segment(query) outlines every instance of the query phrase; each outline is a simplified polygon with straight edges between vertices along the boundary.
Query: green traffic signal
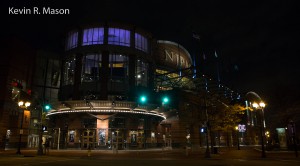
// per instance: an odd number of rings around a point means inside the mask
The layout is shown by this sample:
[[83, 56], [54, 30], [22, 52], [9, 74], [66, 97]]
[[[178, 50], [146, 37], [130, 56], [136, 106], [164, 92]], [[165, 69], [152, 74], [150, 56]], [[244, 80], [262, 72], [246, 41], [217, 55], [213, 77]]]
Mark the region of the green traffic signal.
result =
[[50, 105], [45, 105], [45, 110], [50, 110], [51, 109]]
[[147, 97], [143, 95], [143, 96], [140, 97], [140, 101], [141, 103], [145, 103], [147, 101]]
[[164, 103], [166, 103], [170, 100], [166, 97], [164, 97], [163, 100]]
[[163, 97], [162, 102], [164, 103], [162, 104], [167, 104], [169, 102], [169, 98], [167, 97]]

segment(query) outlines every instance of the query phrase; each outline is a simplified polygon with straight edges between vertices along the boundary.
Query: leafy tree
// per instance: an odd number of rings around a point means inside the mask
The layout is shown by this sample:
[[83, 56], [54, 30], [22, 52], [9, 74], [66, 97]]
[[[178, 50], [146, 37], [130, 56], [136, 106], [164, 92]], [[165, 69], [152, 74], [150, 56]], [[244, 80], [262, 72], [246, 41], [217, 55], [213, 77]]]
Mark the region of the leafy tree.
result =
[[227, 147], [229, 144], [229, 133], [234, 130], [236, 125], [242, 120], [242, 117], [246, 108], [239, 104], [229, 105], [222, 104], [224, 105], [220, 106], [215, 110], [218, 110], [212, 113], [214, 114], [210, 114], [211, 126], [211, 130], [214, 131], [222, 131], [226, 132], [227, 140]]

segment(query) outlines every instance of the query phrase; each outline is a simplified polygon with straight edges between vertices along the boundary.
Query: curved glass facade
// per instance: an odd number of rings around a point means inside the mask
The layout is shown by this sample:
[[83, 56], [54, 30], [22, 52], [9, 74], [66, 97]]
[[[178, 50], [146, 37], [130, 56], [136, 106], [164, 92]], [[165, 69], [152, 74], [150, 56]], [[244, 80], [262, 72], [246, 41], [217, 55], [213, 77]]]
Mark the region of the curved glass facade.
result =
[[[134, 44], [134, 48], [135, 48], [144, 52], [148, 53], [149, 51], [149, 42], [148, 38], [143, 35], [139, 33], [135, 33], [134, 36], [134, 43], [131, 43], [131, 31], [129, 30], [119, 28], [115, 28], [109, 27], [107, 37], [105, 34], [105, 28], [103, 27], [95, 27], [91, 28], [88, 28], [84, 29], [82, 33], [82, 37], [80, 40], [82, 41], [81, 45], [84, 46], [91, 45], [104, 44], [105, 38], [107, 38], [107, 44], [112, 45], [116, 45], [129, 47]], [[68, 50], [78, 47], [78, 31], [72, 31], [68, 33], [66, 40], [66, 45], [65, 49]]]
[[63, 84], [66, 85], [73, 85], [74, 83], [75, 68], [75, 64], [76, 60], [75, 56], [70, 56], [66, 61], [64, 65], [64, 80]]
[[67, 36], [66, 45], [65, 49], [68, 50], [74, 48], [78, 46], [78, 32], [76, 31], [71, 31], [73, 32], [69, 32]]
[[103, 44], [104, 40], [104, 28], [88, 28], [90, 29], [85, 29], [83, 32], [82, 44], [83, 46], [87, 45], [102, 44]]
[[128, 30], [116, 28], [109, 28], [108, 31], [108, 44], [124, 46], [128, 46], [129, 48], [130, 44], [130, 31]]
[[151, 48], [150, 36], [136, 28], [127, 26], [121, 27], [105, 25], [104, 26], [86, 27], [79, 31], [68, 34], [67, 43], [67, 49], [65, 62], [64, 67], [64, 74], [63, 85], [61, 91], [61, 103], [56, 111], [52, 110], [49, 116], [58, 117], [66, 116], [68, 119], [60, 118], [53, 118], [55, 122], [54, 128], [59, 128], [60, 122], [65, 121], [69, 122], [65, 137], [64, 142], [68, 147], [85, 149], [89, 147], [93, 148], [106, 149], [118, 144], [121, 149], [132, 149], [144, 147], [156, 147], [158, 143], [159, 122], [167, 118], [156, 106], [154, 100], [147, 103], [140, 105], [137, 100], [139, 91], [143, 91], [152, 96], [153, 71], [149, 71], [154, 63], [154, 59], [151, 55]]
[[103, 83], [100, 78], [107, 78], [107, 89], [109, 93], [115, 94], [125, 94], [129, 89], [129, 77], [133, 77], [136, 86], [148, 87], [149, 77], [149, 63], [141, 59], [135, 59], [134, 73], [130, 76], [129, 71], [129, 56], [127, 55], [116, 53], [110, 53], [108, 59], [108, 70], [104, 73], [100, 70], [104, 70], [103, 61], [103, 55], [95, 53], [88, 53], [90, 54], [83, 55], [81, 60], [81, 64], [77, 62], [74, 55], [69, 57], [66, 61], [64, 65], [64, 74], [63, 85], [74, 85], [75, 79], [75, 72], [77, 68], [76, 66], [77, 64], [81, 66], [81, 76], [80, 80], [81, 84], [80, 88], [81, 94], [85, 94], [88, 92], [93, 92], [97, 97], [97, 94], [101, 93], [101, 83]]
[[101, 55], [99, 54], [89, 54], [83, 57], [82, 66], [82, 78], [81, 76], [82, 82], [90, 82], [99, 80], [100, 75], [101, 59]]
[[142, 35], [138, 33], [135, 33], [135, 48], [139, 50], [143, 51], [147, 53], [148, 51], [148, 39]]
[[124, 55], [118, 54], [113, 54], [113, 53], [109, 55], [109, 77], [109, 84], [108, 89], [113, 92], [123, 92], [128, 89], [128, 73], [129, 75], [128, 57]]
[[148, 73], [149, 75], [148, 71], [149, 65], [144, 61], [140, 59], [137, 59], [136, 66], [136, 76], [135, 74], [136, 80], [136, 85], [138, 86], [142, 86], [147, 87], [148, 85]]

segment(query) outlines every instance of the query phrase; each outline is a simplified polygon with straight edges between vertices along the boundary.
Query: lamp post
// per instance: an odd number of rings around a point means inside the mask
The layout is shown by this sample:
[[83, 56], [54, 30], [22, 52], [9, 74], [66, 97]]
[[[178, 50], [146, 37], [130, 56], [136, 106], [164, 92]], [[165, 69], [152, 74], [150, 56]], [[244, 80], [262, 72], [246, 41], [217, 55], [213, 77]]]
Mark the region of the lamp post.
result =
[[39, 130], [39, 143], [38, 148], [37, 155], [43, 155], [43, 151], [42, 138], [43, 133], [42, 124], [43, 114], [44, 110], [43, 112], [43, 105], [41, 108], [40, 118], [40, 122], [38, 126], [39, 128], [38, 132]]
[[239, 135], [239, 127], [237, 125], [235, 128], [237, 132], [236, 135], [237, 133], [237, 144], [238, 150], [240, 150], [240, 146]]
[[19, 138], [18, 147], [16, 154], [21, 154], [21, 150], [20, 152], [21, 146], [21, 140], [23, 132], [23, 125], [24, 113], [24, 109], [25, 109], [31, 105], [31, 104], [30, 102], [26, 102], [24, 103], [23, 101], [19, 101], [18, 104], [19, 107], [22, 108], [22, 114], [21, 114], [22, 116], [20, 126]]
[[254, 102], [252, 105], [253, 107], [257, 109], [261, 109], [261, 124], [260, 128], [261, 132], [261, 142], [262, 154], [262, 158], [265, 158], [266, 156], [264, 142], [265, 132], [264, 130], [265, 126], [264, 117], [264, 113], [265, 103], [263, 102], [261, 102], [258, 104]]

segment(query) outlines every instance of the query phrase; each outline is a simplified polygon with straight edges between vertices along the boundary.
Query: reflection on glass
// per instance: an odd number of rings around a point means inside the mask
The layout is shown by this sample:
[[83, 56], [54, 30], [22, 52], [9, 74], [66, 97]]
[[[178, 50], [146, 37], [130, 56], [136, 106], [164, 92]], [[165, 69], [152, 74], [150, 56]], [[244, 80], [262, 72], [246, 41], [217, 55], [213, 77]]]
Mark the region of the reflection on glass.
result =
[[116, 28], [109, 28], [108, 33], [108, 44], [118, 45], [125, 46], [130, 46], [130, 31], [128, 30]]
[[90, 29], [85, 29], [83, 32], [83, 37], [82, 44], [83, 46], [87, 45], [102, 44], [103, 44], [104, 38], [104, 28], [88, 28]]
[[135, 33], [135, 48], [145, 52], [147, 53], [148, 51], [148, 39], [140, 34], [139, 33]]

